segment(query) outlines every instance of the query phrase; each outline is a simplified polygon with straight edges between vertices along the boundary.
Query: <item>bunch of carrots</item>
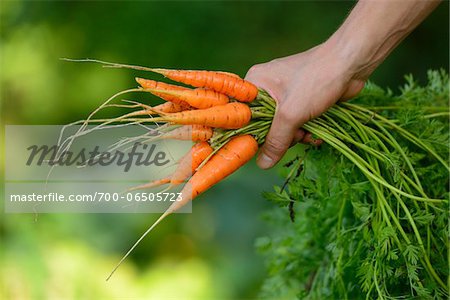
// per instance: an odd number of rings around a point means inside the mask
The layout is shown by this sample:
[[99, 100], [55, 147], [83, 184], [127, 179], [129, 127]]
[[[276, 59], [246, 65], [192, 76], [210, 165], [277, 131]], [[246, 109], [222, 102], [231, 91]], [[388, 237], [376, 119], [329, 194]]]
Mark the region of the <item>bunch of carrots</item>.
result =
[[[120, 92], [109, 99], [90, 115], [86, 122], [99, 122], [103, 125], [118, 122], [137, 124], [152, 122], [165, 123], [161, 128], [161, 134], [157, 137], [194, 141], [195, 145], [180, 161], [174, 173], [168, 177], [129, 189], [131, 190], [149, 188], [169, 183], [169, 188], [186, 182], [181, 192], [181, 200], [173, 203], [130, 249], [115, 268], [108, 279], [143, 238], [158, 224], [165, 218], [237, 170], [252, 158], [258, 150], [258, 146], [264, 143], [276, 110], [276, 102], [264, 91], [259, 89], [253, 84], [232, 73], [212, 71], [171, 70], [110, 63], [94, 60], [83, 60], [88, 61], [99, 62], [109, 67], [126, 68], [148, 71], [160, 74], [171, 80], [195, 87], [191, 88], [136, 77], [139, 87]], [[417, 231], [414, 221], [411, 217], [410, 208], [404, 204], [403, 198], [413, 202], [415, 208], [423, 206], [427, 209], [440, 209], [449, 202], [445, 199], [434, 199], [425, 193], [411, 159], [391, 133], [395, 132], [400, 137], [405, 139], [432, 157], [449, 171], [448, 163], [432, 147], [397, 124], [395, 120], [386, 119], [372, 110], [351, 103], [339, 103], [322, 116], [304, 124], [303, 128], [308, 131], [305, 141], [315, 145], [325, 142], [348, 158], [365, 176], [376, 192], [376, 202], [389, 212], [380, 216], [387, 224], [395, 224], [402, 233], [404, 229], [390, 206], [400, 205], [408, 218], [412, 230]], [[167, 102], [160, 105], [153, 106], [131, 101], [130, 104], [114, 105], [108, 103], [117, 96], [130, 92], [145, 92], [154, 94]], [[115, 119], [90, 119], [97, 111], [109, 105], [137, 109]], [[439, 284], [444, 285], [428, 260], [430, 246], [422, 248], [424, 256], [424, 268]], [[449, 117], [448, 108], [424, 118]], [[393, 195], [399, 204], [389, 203], [385, 200]], [[392, 159], [400, 156], [404, 162], [401, 166]], [[416, 231], [419, 245], [424, 244], [418, 232]], [[408, 244], [410, 240], [406, 237], [402, 236]], [[400, 179], [392, 174], [400, 174]], [[398, 238], [399, 248], [402, 241]], [[312, 138], [313, 133], [317, 139]]]
[[[217, 183], [234, 172], [250, 160], [258, 152], [258, 146], [264, 142], [276, 107], [275, 101], [253, 84], [232, 73], [215, 71], [201, 71], [158, 69], [101, 62], [110, 67], [123, 67], [149, 71], [160, 74], [172, 80], [195, 87], [191, 88], [142, 78], [135, 78], [140, 88], [123, 91], [115, 95], [102, 105], [99, 109], [109, 106], [115, 106], [138, 109], [119, 117], [111, 119], [88, 119], [87, 122], [100, 122], [104, 125], [117, 122], [128, 122], [134, 124], [149, 123], [165, 123], [160, 129], [157, 138], [168, 139], [189, 140], [195, 143], [188, 153], [179, 161], [176, 170], [170, 177], [164, 178], [131, 188], [129, 190], [145, 189], [167, 184], [172, 187], [186, 182], [181, 192], [180, 201], [175, 201], [141, 237], [126, 254], [113, 271], [114, 271], [145, 236], [162, 220], [188, 203]], [[107, 104], [118, 95], [134, 91], [151, 93], [166, 101], [160, 105], [152, 106], [132, 101], [127, 105]]]
[[[275, 101], [253, 84], [232, 73], [215, 71], [201, 71], [160, 69], [101, 62], [111, 67], [124, 67], [149, 71], [160, 74], [174, 81], [195, 87], [191, 88], [142, 78], [135, 78], [140, 88], [123, 91], [125, 92], [136, 91], [152, 93], [167, 102], [154, 106], [134, 102], [130, 105], [112, 105], [123, 107], [139, 109], [113, 119], [88, 120], [92, 122], [103, 122], [103, 125], [116, 122], [129, 122], [135, 124], [148, 122], [166, 123], [167, 126], [159, 128], [161, 133], [158, 138], [167, 139], [190, 140], [196, 143], [189, 152], [180, 161], [176, 170], [170, 178], [165, 178], [143, 185], [132, 188], [130, 190], [149, 188], [164, 184], [176, 185], [187, 182], [186, 188], [182, 190], [182, 200], [174, 203], [161, 217], [155, 224], [171, 213], [175, 211], [235, 171], [251, 159], [256, 153], [259, 145], [263, 143], [268, 132], [276, 105]], [[310, 142], [314, 141], [309, 137]]]

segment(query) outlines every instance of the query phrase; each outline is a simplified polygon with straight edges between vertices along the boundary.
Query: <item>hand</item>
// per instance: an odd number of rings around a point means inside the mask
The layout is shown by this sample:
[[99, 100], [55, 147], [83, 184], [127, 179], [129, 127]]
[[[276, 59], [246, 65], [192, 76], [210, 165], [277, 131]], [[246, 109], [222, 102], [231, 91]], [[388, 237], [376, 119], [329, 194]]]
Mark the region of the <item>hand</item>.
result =
[[291, 144], [298, 142], [305, 138], [305, 131], [300, 129], [303, 124], [312, 119], [319, 116], [339, 100], [347, 100], [357, 95], [364, 88], [365, 78], [357, 75], [357, 71], [352, 71], [352, 66], [344, 59], [322, 44], [305, 52], [253, 66], [248, 72], [245, 79], [265, 90], [277, 101], [277, 107], [271, 128], [258, 157], [257, 162], [260, 168], [266, 169], [271, 167], [279, 161]]

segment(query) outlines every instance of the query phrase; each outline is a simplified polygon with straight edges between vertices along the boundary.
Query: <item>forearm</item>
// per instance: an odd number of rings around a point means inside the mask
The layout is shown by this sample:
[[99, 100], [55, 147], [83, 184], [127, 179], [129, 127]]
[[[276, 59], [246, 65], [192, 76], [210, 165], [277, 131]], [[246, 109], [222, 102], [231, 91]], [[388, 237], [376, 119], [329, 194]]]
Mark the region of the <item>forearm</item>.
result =
[[261, 168], [268, 168], [274, 165], [281, 157], [292, 142], [296, 142], [302, 139], [305, 133], [298, 129], [306, 122], [321, 115], [339, 100], [347, 100], [353, 98], [363, 89], [365, 81], [373, 71], [400, 42], [422, 21], [427, 17], [440, 1], [396, 0], [360, 0], [340, 28], [324, 43], [307, 51], [286, 57], [276, 59], [266, 63], [253, 66], [247, 74], [246, 79], [252, 82], [269, 93], [277, 102], [277, 109], [268, 135], [258, 158], [258, 163]]
[[355, 77], [366, 79], [373, 71], [400, 42], [432, 12], [441, 1], [423, 0], [360, 0], [356, 5], [346, 20], [342, 25], [330, 38], [325, 44], [325, 48], [332, 50], [349, 68]]

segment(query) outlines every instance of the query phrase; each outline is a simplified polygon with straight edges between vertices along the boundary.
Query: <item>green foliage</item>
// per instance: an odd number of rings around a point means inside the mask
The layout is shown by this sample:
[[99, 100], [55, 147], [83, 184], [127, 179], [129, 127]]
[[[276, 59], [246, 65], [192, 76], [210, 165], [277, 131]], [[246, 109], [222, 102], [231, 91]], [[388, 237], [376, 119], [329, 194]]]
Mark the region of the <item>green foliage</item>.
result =
[[[255, 244], [266, 260], [268, 275], [262, 287], [261, 296], [265, 298], [292, 299], [353, 299], [394, 298], [443, 299], [448, 297], [448, 212], [449, 178], [448, 169], [429, 152], [448, 159], [449, 141], [448, 106], [449, 80], [445, 71], [429, 71], [427, 85], [421, 87], [408, 75], [399, 95], [370, 83], [355, 102], [380, 114], [421, 140], [423, 145], [408, 139], [394, 128], [385, 131], [376, 125], [376, 115], [368, 115], [367, 121], [353, 127], [342, 120], [336, 121], [334, 128], [341, 126], [349, 136], [349, 141], [356, 141], [361, 144], [345, 144], [361, 157], [390, 183], [399, 189], [424, 196], [422, 200], [408, 198], [368, 178], [355, 163], [351, 161], [335, 148], [325, 144], [319, 148], [306, 148], [290, 166], [288, 181], [285, 189], [275, 187], [274, 192], [265, 194], [266, 198], [280, 205], [266, 214], [265, 218], [274, 229], [270, 236], [262, 237]], [[386, 149], [379, 153], [369, 152], [381, 145], [374, 137], [364, 140], [364, 133], [358, 132], [362, 125], [365, 130], [378, 129], [380, 140], [391, 134], [399, 146], [386, 142]], [[295, 223], [291, 222], [287, 208], [292, 200], [295, 205]], [[405, 177], [414, 178], [413, 171], [417, 177], [416, 186]], [[429, 199], [445, 199], [438, 202], [422, 201]], [[409, 168], [407, 158], [413, 167]]]

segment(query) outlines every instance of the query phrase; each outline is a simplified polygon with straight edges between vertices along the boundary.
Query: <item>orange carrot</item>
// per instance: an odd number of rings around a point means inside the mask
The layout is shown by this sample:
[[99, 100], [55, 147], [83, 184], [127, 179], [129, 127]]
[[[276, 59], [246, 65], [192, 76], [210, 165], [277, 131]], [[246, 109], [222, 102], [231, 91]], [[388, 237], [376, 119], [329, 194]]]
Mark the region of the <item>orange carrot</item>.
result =
[[240, 78], [240, 76], [236, 74], [230, 72], [220, 71], [215, 71], [216, 73], [228, 75], [236, 78]]
[[113, 107], [136, 108], [141, 108], [144, 110], [136, 111], [137, 115], [153, 115], [165, 113], [173, 113], [188, 110], [195, 109], [187, 104], [177, 104], [170, 102], [165, 102], [153, 107], [136, 101], [128, 100], [123, 99], [122, 101], [132, 104], [108, 104], [104, 107]]
[[251, 159], [256, 153], [258, 149], [258, 142], [250, 135], [242, 135], [233, 138], [213, 155], [209, 161], [201, 168], [197, 171], [189, 181], [187, 186], [181, 191], [181, 201], [176, 202], [167, 210], [170, 213], [175, 211], [226, 177], [231, 174]]
[[91, 122], [103, 122], [103, 125], [115, 122], [136, 122], [140, 123], [149, 122], [165, 122], [184, 125], [201, 125], [215, 128], [232, 129], [237, 129], [247, 125], [250, 121], [252, 116], [252, 112], [249, 106], [245, 104], [236, 102], [226, 104], [205, 109], [192, 110], [184, 111], [176, 113], [162, 114], [158, 117], [146, 118], [131, 118], [137, 116], [148, 115], [155, 111], [152, 109], [146, 109], [129, 113], [113, 119], [99, 119], [91, 120]]
[[193, 107], [202, 109], [225, 104], [229, 102], [229, 98], [224, 94], [212, 90], [200, 88], [192, 89], [187, 88], [147, 79], [136, 78], [136, 81], [143, 87], [145, 91], [149, 92], [165, 100], [180, 104], [183, 102]]
[[180, 70], [156, 68], [151, 68], [139, 66], [107, 62], [98, 60], [90, 59], [75, 60], [65, 59], [71, 61], [80, 61], [101, 63], [110, 67], [135, 69], [138, 70], [149, 71], [160, 74], [175, 81], [181, 82], [195, 87], [206, 88], [222, 93], [239, 101], [244, 102], [250, 102], [254, 100], [258, 93], [258, 88], [252, 83], [241, 78], [237, 75], [232, 73], [220, 71], [190, 70]]
[[179, 184], [185, 181], [189, 177], [194, 174], [196, 170], [200, 165], [213, 151], [212, 147], [206, 142], [202, 142], [193, 146], [190, 152], [181, 159], [179, 165], [177, 169], [174, 173], [171, 178], [171, 185]]
[[131, 191], [143, 189], [147, 189], [163, 185], [171, 182], [170, 178], [162, 178], [164, 179], [160, 179], [152, 181], [148, 183], [132, 187], [128, 189], [127, 188], [127, 192], [131, 192]]
[[119, 262], [109, 275], [107, 281], [122, 263], [146, 235], [162, 221], [166, 217], [177, 210], [221, 180], [231, 174], [251, 159], [256, 153], [258, 149], [258, 145], [255, 139], [249, 135], [239, 136], [233, 138], [224, 146], [199, 170], [195, 173], [181, 192], [181, 200], [173, 203], [157, 220], [135, 243]]
[[157, 113], [174, 113], [192, 109], [192, 107], [187, 104], [178, 104], [171, 102], [167, 102], [163, 103], [154, 107], [153, 106], [153, 111]]
[[148, 183], [131, 188], [126, 191], [129, 191], [151, 188], [169, 183], [172, 185], [177, 185], [183, 182], [193, 174], [200, 165], [213, 151], [212, 147], [206, 142], [202, 142], [194, 145], [188, 153], [182, 157], [175, 171], [172, 175], [167, 178], [152, 181]]
[[144, 89], [153, 94], [161, 96], [169, 95], [175, 97], [177, 97], [179, 101], [183, 101], [193, 107], [201, 109], [209, 108], [209, 107], [227, 104], [229, 102], [229, 98], [224, 94], [212, 90], [201, 88], [196, 89], [176, 90]]
[[109, 106], [120, 107], [125, 107], [129, 108], [140, 107], [144, 109], [138, 110], [127, 114], [122, 116], [121, 118], [126, 118], [135, 116], [152, 115], [157, 115], [175, 113], [184, 111], [194, 109], [194, 108], [188, 105], [180, 104], [176, 104], [171, 102], [167, 102], [153, 107], [139, 103], [135, 105], [118, 105], [114, 104]]
[[162, 120], [163, 121], [186, 125], [202, 125], [216, 128], [233, 129], [241, 128], [250, 122], [252, 113], [248, 105], [236, 102], [232, 102], [221, 106], [216, 106], [206, 109], [193, 110], [163, 115], [159, 118], [153, 119], [156, 121]]
[[[141, 86], [145, 91], [152, 89], [163, 90], [161, 91], [168, 90], [173, 90], [171, 91], [177, 90], [181, 91], [186, 90], [191, 90], [188, 88], [157, 81], [146, 79], [136, 77], [135, 79]], [[154, 94], [159, 97], [167, 101], [168, 101], [184, 106], [190, 106], [186, 102], [179, 99], [179, 97], [172, 95], [168, 94], [156, 93], [156, 92], [152, 94]]]
[[250, 102], [254, 100], [258, 93], [258, 88], [250, 82], [243, 79], [236, 75], [224, 72], [197, 70], [178, 70], [153, 68], [146, 69], [163, 75], [166, 77], [175, 81], [180, 82], [196, 87], [212, 89], [217, 92], [222, 93], [242, 102]]
[[213, 128], [201, 125], [185, 125], [180, 127], [166, 133], [165, 133], [159, 137], [165, 139], [189, 140], [196, 142], [201, 142], [208, 141], [212, 137], [213, 133]]
[[190, 89], [185, 87], [166, 83], [149, 79], [147, 79], [136, 77], [135, 79], [136, 81], [142, 88], [147, 89], [159, 89], [163, 90], [167, 89], [174, 90], [183, 90]]

